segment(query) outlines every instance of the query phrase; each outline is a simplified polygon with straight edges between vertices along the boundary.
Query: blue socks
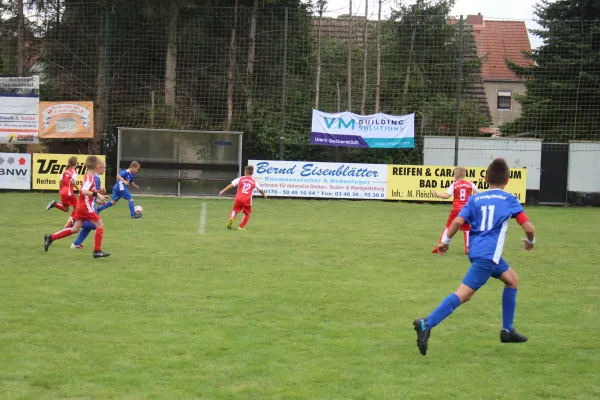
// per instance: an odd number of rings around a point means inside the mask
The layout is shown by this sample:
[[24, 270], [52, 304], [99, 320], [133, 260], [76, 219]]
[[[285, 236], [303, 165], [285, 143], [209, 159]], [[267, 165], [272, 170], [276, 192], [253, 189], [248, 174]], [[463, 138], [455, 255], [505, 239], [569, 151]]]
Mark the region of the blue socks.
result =
[[434, 327], [451, 314], [460, 304], [460, 300], [458, 296], [454, 293], [447, 296], [438, 306], [427, 318], [427, 322], [430, 329]]
[[129, 208], [130, 210], [130, 214], [131, 216], [135, 216], [134, 203], [133, 201], [128, 201]]
[[80, 231], [78, 236], [74, 243], [74, 245], [78, 246], [82, 245], [82, 244], [88, 236], [91, 230], [95, 230], [96, 228], [94, 225], [87, 221], [86, 221], [83, 226], [81, 231]]
[[110, 207], [114, 204], [110, 201], [106, 202], [108, 203], [99, 206], [98, 209], [100, 211], [105, 210], [105, 209]]
[[513, 326], [516, 304], [517, 289], [513, 288], [507, 288], [505, 287], [503, 292], [502, 299], [502, 329], [506, 330], [510, 332], [514, 329]]

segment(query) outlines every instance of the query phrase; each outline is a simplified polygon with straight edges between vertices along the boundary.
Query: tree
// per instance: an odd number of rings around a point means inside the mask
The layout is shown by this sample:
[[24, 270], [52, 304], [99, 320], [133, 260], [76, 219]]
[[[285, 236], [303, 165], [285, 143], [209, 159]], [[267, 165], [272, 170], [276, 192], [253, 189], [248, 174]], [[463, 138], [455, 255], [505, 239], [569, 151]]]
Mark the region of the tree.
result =
[[517, 75], [525, 80], [526, 94], [521, 96], [515, 96], [522, 106], [522, 115], [514, 122], [503, 124], [500, 128], [503, 133], [535, 133], [544, 136], [551, 136], [555, 140], [563, 140], [589, 138], [592, 133], [597, 131], [600, 120], [600, 68], [600, 29], [598, 23], [600, 19], [600, 4], [596, 1], [585, 1], [563, 0], [552, 2], [548, 0], [542, 0], [536, 5], [535, 14], [541, 29], [533, 30], [535, 34], [543, 39], [543, 45], [526, 55], [535, 61], [535, 65], [525, 67], [519, 66], [511, 60], [507, 60], [509, 66]]

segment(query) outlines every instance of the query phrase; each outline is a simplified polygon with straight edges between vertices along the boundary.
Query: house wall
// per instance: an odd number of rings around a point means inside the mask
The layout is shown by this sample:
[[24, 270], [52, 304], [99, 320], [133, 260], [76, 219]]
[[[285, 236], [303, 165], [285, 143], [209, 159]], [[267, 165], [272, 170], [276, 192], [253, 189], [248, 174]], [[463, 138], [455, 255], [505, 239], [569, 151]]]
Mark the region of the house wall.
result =
[[[492, 126], [497, 127], [506, 122], [511, 122], [521, 115], [521, 105], [515, 100], [514, 95], [517, 94], [524, 94], [526, 90], [525, 88], [525, 84], [521, 82], [495, 82], [485, 81], [484, 86], [487, 100], [492, 117]], [[497, 95], [498, 91], [512, 91], [511, 104], [511, 110], [497, 110]]]
[[[477, 138], [468, 138], [460, 137], [459, 142], [458, 164], [470, 167], [486, 167], [494, 159], [498, 157], [505, 158], [510, 168], [527, 168], [527, 176], [526, 189], [531, 190], [540, 190], [541, 156], [542, 140], [536, 139], [527, 139]], [[438, 165], [442, 166], [454, 164], [454, 137], [442, 137], [426, 136], [424, 138], [423, 165]]]

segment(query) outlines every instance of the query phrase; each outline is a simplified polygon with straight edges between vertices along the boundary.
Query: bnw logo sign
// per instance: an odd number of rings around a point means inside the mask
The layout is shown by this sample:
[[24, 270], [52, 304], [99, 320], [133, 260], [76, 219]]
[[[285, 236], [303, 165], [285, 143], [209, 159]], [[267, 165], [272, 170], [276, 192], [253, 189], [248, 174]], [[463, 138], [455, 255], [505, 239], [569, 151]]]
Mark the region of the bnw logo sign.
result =
[[0, 153], [0, 189], [10, 189], [31, 190], [31, 154], [9, 153]]

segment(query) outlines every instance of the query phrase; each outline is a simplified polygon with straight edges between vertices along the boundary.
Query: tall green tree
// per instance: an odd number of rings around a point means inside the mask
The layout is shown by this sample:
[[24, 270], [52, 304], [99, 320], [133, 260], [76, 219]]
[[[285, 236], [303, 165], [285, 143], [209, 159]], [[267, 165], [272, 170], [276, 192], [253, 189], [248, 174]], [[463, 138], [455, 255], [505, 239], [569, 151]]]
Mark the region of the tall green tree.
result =
[[508, 60], [510, 68], [526, 81], [526, 94], [516, 98], [522, 104], [522, 115], [516, 121], [502, 125], [501, 130], [505, 133], [534, 133], [557, 140], [582, 139], [596, 137], [600, 122], [600, 3], [596, 0], [540, 0], [536, 7], [535, 15], [541, 28], [532, 32], [543, 39], [543, 44], [528, 55], [536, 64], [529, 67], [521, 67]]

